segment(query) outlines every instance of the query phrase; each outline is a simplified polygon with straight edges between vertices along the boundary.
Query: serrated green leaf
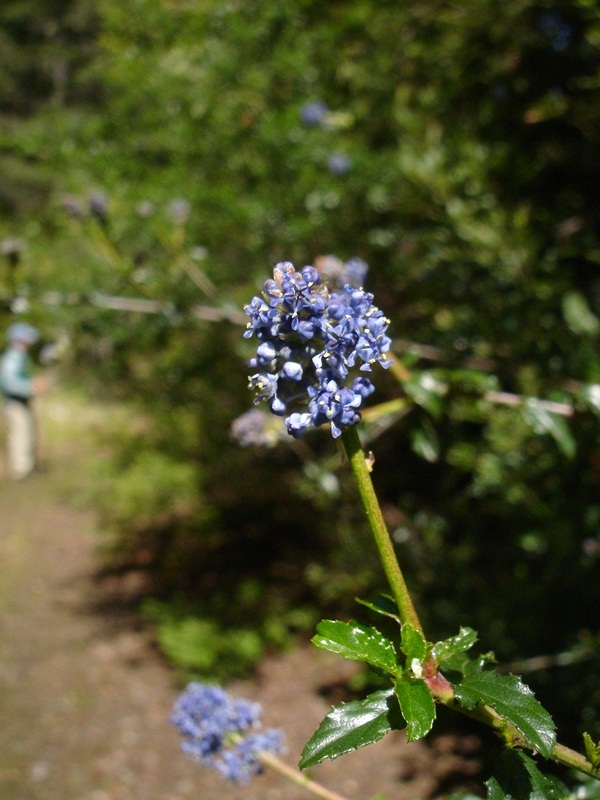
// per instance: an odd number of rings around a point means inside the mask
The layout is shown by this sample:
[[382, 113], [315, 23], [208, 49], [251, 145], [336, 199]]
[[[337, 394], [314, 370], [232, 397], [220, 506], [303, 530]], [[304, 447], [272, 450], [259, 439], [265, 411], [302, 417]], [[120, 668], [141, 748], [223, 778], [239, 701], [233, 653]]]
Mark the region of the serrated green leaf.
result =
[[531, 758], [521, 751], [515, 750], [508, 750], [500, 758], [492, 776], [486, 783], [488, 791], [487, 796], [488, 800], [560, 800], [566, 796], [567, 792], [557, 780], [551, 777], [543, 775]]
[[477, 632], [470, 628], [466, 627], [461, 627], [457, 635], [436, 643], [433, 647], [432, 654], [437, 664], [439, 664], [452, 657], [468, 650], [474, 645], [478, 637]]
[[596, 744], [587, 732], [584, 732], [583, 737], [586, 754], [587, 758], [594, 768], [600, 767], [600, 742]]
[[427, 644], [422, 634], [414, 628], [408, 623], [402, 624], [401, 641], [401, 649], [410, 663], [413, 659], [423, 660], [427, 654]]
[[497, 661], [494, 652], [490, 652], [480, 655], [475, 658], [471, 658], [465, 653], [457, 653], [444, 660], [444, 671], [451, 671], [460, 673], [465, 677], [475, 672], [479, 672], [489, 666], [497, 664]]
[[490, 706], [504, 719], [511, 724], [521, 733], [529, 747], [546, 757], [550, 757], [556, 741], [554, 722], [548, 713], [536, 699], [531, 689], [522, 682], [518, 676], [508, 675], [500, 675], [494, 672], [475, 672], [468, 675], [455, 687], [455, 695], [460, 704], [470, 710], [480, 703]]
[[398, 672], [398, 661], [393, 643], [374, 628], [355, 622], [347, 623], [339, 621], [325, 620], [317, 624], [317, 633], [311, 641], [318, 647], [341, 655], [347, 659], [365, 661], [375, 666], [394, 674]]
[[497, 659], [495, 653], [492, 651], [488, 651], [487, 653], [481, 654], [475, 659], [469, 659], [465, 669], [465, 676], [474, 672], [483, 670], [488, 666], [497, 664]]
[[357, 597], [357, 602], [375, 612], [393, 619], [400, 622], [400, 618], [398, 614], [396, 603], [392, 598], [387, 595], [378, 595], [365, 600]]
[[526, 400], [523, 410], [523, 414], [525, 419], [532, 427], [535, 432], [539, 434], [548, 434], [555, 440], [558, 446], [565, 456], [571, 458], [575, 455], [576, 447], [575, 440], [568, 425], [562, 417], [550, 412], [537, 400], [532, 397]]
[[435, 701], [429, 689], [424, 681], [420, 679], [399, 679], [395, 684], [394, 689], [402, 714], [407, 724], [407, 741], [415, 741], [423, 737], [430, 731], [436, 716]]
[[342, 705], [332, 710], [324, 719], [303, 750], [299, 765], [302, 770], [315, 765], [326, 759], [334, 759], [341, 755], [377, 741], [393, 729], [400, 729], [405, 727], [396, 696], [390, 688], [370, 694], [364, 701], [353, 701]]

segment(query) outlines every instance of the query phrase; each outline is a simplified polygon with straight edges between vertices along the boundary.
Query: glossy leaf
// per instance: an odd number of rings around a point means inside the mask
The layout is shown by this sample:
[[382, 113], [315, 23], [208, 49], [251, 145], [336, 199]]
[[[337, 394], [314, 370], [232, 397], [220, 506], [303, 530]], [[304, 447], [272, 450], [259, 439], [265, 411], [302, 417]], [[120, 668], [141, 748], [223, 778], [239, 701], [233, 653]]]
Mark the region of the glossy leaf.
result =
[[443, 663], [444, 671], [450, 671], [459, 673], [464, 676], [467, 676], [485, 669], [486, 667], [495, 665], [497, 662], [494, 652], [490, 652], [480, 655], [475, 658], [471, 658], [465, 653], [460, 652], [445, 659]]
[[401, 650], [406, 656], [408, 663], [414, 659], [423, 660], [427, 653], [427, 644], [421, 633], [414, 628], [409, 623], [405, 623], [402, 627], [401, 646]]
[[312, 640], [317, 647], [339, 654], [348, 659], [365, 661], [375, 666], [396, 674], [398, 666], [397, 657], [393, 643], [374, 628], [355, 622], [347, 623], [339, 621], [325, 620], [318, 624], [317, 633]]
[[350, 702], [333, 709], [324, 719], [303, 750], [299, 765], [302, 770], [315, 765], [326, 759], [334, 759], [341, 755], [377, 741], [393, 729], [400, 729], [405, 726], [394, 692], [390, 689], [376, 692], [370, 695], [363, 701]]
[[461, 627], [457, 635], [436, 643], [433, 648], [432, 652], [435, 662], [439, 664], [454, 656], [469, 650], [475, 643], [478, 637], [477, 632], [467, 627]]
[[536, 699], [531, 689], [522, 682], [518, 676], [502, 675], [490, 671], [469, 673], [455, 688], [456, 699], [467, 709], [472, 709], [479, 703], [485, 704], [491, 707], [504, 719], [515, 727], [523, 736], [528, 746], [546, 757], [550, 757], [556, 741], [554, 722], [548, 713]]
[[559, 800], [565, 797], [567, 792], [556, 779], [543, 775], [537, 767], [533, 760], [520, 750], [508, 750], [501, 757], [492, 776], [486, 783], [488, 791], [488, 800]]
[[394, 689], [403, 716], [407, 724], [406, 732], [408, 741], [415, 741], [423, 737], [430, 731], [436, 716], [435, 702], [431, 693], [425, 682], [419, 679], [401, 679], [396, 682]]

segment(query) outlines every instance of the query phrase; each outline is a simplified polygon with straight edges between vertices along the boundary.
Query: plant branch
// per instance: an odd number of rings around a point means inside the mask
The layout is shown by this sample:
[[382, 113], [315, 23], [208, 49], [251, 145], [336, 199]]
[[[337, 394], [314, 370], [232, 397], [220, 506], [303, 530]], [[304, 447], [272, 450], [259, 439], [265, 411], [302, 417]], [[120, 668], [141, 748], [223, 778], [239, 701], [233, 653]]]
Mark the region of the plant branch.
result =
[[399, 611], [400, 616], [403, 623], [408, 623], [419, 632], [424, 633], [414, 606], [395, 553], [393, 545], [376, 496], [364, 452], [361, 445], [356, 426], [351, 426], [342, 433], [342, 438], [358, 489], [383, 567]]
[[310, 779], [297, 770], [291, 767], [272, 754], [267, 752], [262, 752], [259, 756], [263, 764], [273, 769], [297, 785], [306, 789], [324, 800], [346, 800], [346, 798], [330, 790], [318, 783]]
[[600, 781], [600, 769], [594, 767], [590, 761], [583, 755], [561, 744], [556, 744], [552, 753], [552, 759], [557, 762], [581, 772]]
[[[446, 700], [439, 698], [441, 702], [460, 713], [479, 721], [494, 729], [499, 736], [510, 746], [528, 749], [522, 736], [513, 725], [509, 724], [492, 708], [484, 703], [472, 709], [467, 709], [457, 703], [454, 699]], [[561, 744], [555, 744], [550, 758], [554, 761], [596, 779], [600, 779], [600, 769], [596, 768], [585, 756]]]

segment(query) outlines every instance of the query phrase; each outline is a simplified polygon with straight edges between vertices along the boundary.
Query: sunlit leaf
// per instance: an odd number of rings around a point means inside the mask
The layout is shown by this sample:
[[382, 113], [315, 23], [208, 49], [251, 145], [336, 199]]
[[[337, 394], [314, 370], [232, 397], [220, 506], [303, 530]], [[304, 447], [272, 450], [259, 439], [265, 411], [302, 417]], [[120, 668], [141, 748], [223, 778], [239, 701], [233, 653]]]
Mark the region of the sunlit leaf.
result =
[[477, 632], [467, 627], [461, 627], [457, 635], [436, 643], [433, 648], [432, 653], [436, 663], [440, 663], [458, 654], [469, 650], [475, 643], [478, 637]]
[[436, 716], [435, 701], [426, 683], [419, 679], [406, 679], [402, 678], [395, 682], [394, 690], [399, 703], [402, 714], [407, 724], [406, 732], [408, 741], [415, 741], [423, 737], [430, 731]]
[[341, 655], [348, 659], [364, 661], [395, 674], [398, 668], [396, 653], [393, 643], [374, 628], [355, 622], [347, 623], [339, 621], [325, 620], [318, 624], [317, 633], [312, 640], [316, 646]]
[[455, 695], [460, 704], [470, 710], [480, 703], [490, 706], [504, 719], [515, 727], [522, 735], [529, 746], [546, 757], [550, 757], [556, 741], [554, 722], [548, 713], [537, 700], [528, 686], [524, 684], [518, 676], [508, 675], [500, 675], [492, 671], [482, 672], [469, 673], [455, 688]]
[[393, 729], [400, 729], [405, 726], [393, 689], [376, 691], [363, 701], [355, 701], [344, 704], [332, 710], [324, 719], [303, 750], [299, 766], [304, 769], [319, 763], [325, 759], [334, 759], [341, 755], [377, 741]]
[[408, 662], [417, 659], [420, 661], [425, 658], [427, 651], [427, 644], [422, 634], [408, 623], [406, 623], [402, 626], [401, 649], [406, 656]]

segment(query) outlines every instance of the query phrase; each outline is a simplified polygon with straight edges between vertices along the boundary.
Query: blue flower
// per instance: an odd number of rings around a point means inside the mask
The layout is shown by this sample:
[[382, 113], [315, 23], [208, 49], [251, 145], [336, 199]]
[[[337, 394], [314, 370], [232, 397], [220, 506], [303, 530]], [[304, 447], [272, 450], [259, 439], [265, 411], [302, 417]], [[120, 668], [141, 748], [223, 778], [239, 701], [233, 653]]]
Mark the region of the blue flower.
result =
[[312, 101], [305, 104], [300, 111], [300, 118], [303, 123], [310, 126], [316, 126], [321, 123], [328, 112], [328, 106], [322, 101]]
[[103, 192], [98, 191], [91, 193], [88, 199], [89, 209], [92, 214], [102, 220], [106, 219], [109, 209], [109, 196]]
[[315, 425], [330, 423], [332, 434], [335, 438], [340, 435], [343, 429], [360, 421], [360, 415], [356, 409], [362, 404], [362, 395], [349, 388], [341, 386], [332, 378], [325, 386], [320, 386], [317, 390], [311, 389], [313, 395], [308, 407]]
[[79, 198], [72, 195], [64, 195], [61, 202], [63, 208], [71, 217], [79, 219], [84, 217], [86, 213], [82, 202]]
[[336, 152], [329, 155], [327, 162], [327, 166], [330, 173], [340, 177], [346, 174], [352, 168], [352, 159], [343, 153]]
[[308, 428], [314, 424], [312, 415], [308, 413], [293, 412], [290, 416], [286, 418], [285, 423], [289, 434], [295, 438], [302, 438], [306, 432]]
[[260, 724], [261, 706], [245, 699], [234, 699], [221, 687], [192, 682], [176, 701], [170, 720], [178, 729], [183, 738], [182, 749], [200, 764], [219, 770], [225, 777], [235, 782], [245, 782], [263, 769], [260, 757], [261, 752], [279, 753], [283, 747], [283, 735], [279, 730], [273, 729], [262, 730]]
[[[392, 362], [387, 356], [392, 343], [386, 331], [389, 321], [373, 303], [373, 296], [351, 281], [335, 292], [331, 290], [317, 269], [308, 265], [298, 272], [290, 262], [281, 262], [274, 267], [273, 276], [264, 283], [262, 297], [255, 297], [244, 308], [250, 319], [245, 334], [246, 339], [255, 335], [259, 341], [255, 356], [247, 364], [257, 371], [249, 376], [249, 387], [255, 392], [255, 403], [267, 401], [272, 412], [279, 415], [287, 414], [285, 422], [289, 434], [300, 439], [309, 428], [329, 423], [333, 437], [360, 420], [359, 409], [364, 399], [375, 390], [367, 378], [356, 378], [348, 385], [351, 369], [370, 371], [376, 362], [387, 368]], [[357, 259], [339, 268], [332, 256], [325, 259], [339, 279], [347, 265], [349, 275], [357, 276], [366, 273], [366, 264]]]
[[250, 733], [228, 750], [223, 751], [220, 758], [214, 765], [225, 778], [235, 783], [247, 783], [254, 775], [259, 774], [263, 771], [263, 765], [260, 759], [260, 754], [266, 752], [279, 753], [283, 747], [283, 733], [276, 729], [267, 729], [269, 730]]

